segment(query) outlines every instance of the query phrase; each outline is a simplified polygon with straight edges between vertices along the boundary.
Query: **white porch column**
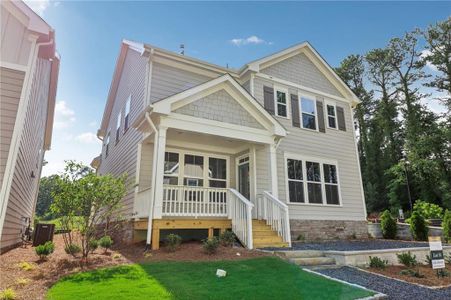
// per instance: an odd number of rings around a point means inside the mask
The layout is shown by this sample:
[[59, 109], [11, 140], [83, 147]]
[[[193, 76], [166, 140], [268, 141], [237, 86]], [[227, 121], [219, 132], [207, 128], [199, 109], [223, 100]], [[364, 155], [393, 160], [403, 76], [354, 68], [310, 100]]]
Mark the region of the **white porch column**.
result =
[[158, 131], [158, 142], [154, 150], [157, 152], [155, 156], [157, 161], [153, 162], [156, 164], [155, 174], [154, 199], [154, 208], [153, 219], [162, 219], [163, 193], [163, 188], [164, 166], [164, 161], [166, 145], [166, 137], [167, 127], [159, 126]]
[[278, 198], [278, 192], [277, 171], [277, 153], [276, 144], [271, 144], [270, 146], [269, 144], [270, 156], [270, 160], [269, 158], [270, 164], [270, 169], [271, 185], [272, 195], [277, 198]]

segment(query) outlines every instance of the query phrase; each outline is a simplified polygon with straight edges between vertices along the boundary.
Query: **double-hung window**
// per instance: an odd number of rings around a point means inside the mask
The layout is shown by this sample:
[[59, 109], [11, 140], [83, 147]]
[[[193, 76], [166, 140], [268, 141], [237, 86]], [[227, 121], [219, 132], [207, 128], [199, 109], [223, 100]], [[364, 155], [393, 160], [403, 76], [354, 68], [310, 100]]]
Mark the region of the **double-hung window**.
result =
[[227, 161], [224, 159], [210, 157], [209, 160], [208, 174], [209, 180], [209, 186], [212, 187], [222, 188], [226, 188], [227, 173], [226, 168], [227, 170]]
[[180, 166], [179, 159], [179, 154], [177, 153], [169, 152], [165, 152], [164, 171], [164, 176], [163, 183], [165, 184], [174, 185], [178, 185], [179, 167]]
[[202, 156], [187, 154], [185, 154], [184, 159], [184, 186], [203, 186], [204, 170], [204, 157]]
[[287, 159], [288, 182], [289, 196], [289, 202], [305, 203], [304, 196], [304, 189], [303, 172], [302, 161], [293, 159]]
[[306, 161], [307, 187], [309, 204], [310, 203], [320, 204], [323, 203], [322, 196], [322, 189], [321, 176], [320, 163], [314, 162]]
[[110, 133], [108, 132], [105, 138], [105, 144], [104, 142], [105, 148], [105, 158], [108, 157], [109, 151], [110, 135]]
[[288, 116], [287, 94], [287, 92], [282, 90], [276, 89], [275, 90], [274, 98], [275, 96], [275, 103], [276, 109], [275, 109], [277, 117], [278, 116], [287, 118]]
[[324, 174], [325, 187], [326, 201], [327, 204], [335, 205], [339, 205], [339, 195], [338, 178], [337, 169], [336, 165], [328, 164], [323, 164]]
[[129, 119], [131, 103], [131, 96], [127, 99], [125, 107], [124, 124], [124, 132], [126, 132], [128, 130], [129, 126]]
[[116, 134], [116, 145], [119, 141], [120, 135], [120, 130], [122, 114], [121, 111], [118, 115], [117, 119]]
[[301, 112], [301, 120], [302, 128], [310, 129], [315, 130], [317, 129], [316, 120], [316, 104], [315, 100], [312, 99], [304, 96], [301, 96], [300, 100]]
[[336, 113], [336, 107], [335, 105], [330, 103], [326, 103], [327, 117], [327, 124], [329, 128], [333, 128], [335, 129], [337, 128]]

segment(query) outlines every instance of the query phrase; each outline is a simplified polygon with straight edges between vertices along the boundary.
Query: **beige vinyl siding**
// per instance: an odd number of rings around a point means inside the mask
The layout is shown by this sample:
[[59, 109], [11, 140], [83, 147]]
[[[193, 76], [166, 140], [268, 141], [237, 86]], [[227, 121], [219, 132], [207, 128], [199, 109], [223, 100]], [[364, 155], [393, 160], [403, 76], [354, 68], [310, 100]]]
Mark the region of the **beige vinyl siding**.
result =
[[242, 85], [245, 90], [249, 93], [251, 93], [250, 88], [250, 81], [248, 80], [246, 81], [242, 84]]
[[0, 71], [0, 187], [2, 183], [10, 148], [10, 145], [12, 136], [22, 89], [25, 73], [21, 71], [18, 71], [6, 68], [1, 68]]
[[270, 166], [269, 161], [270, 155], [268, 146], [263, 146], [256, 148], [256, 175], [257, 195], [261, 195], [265, 191], [271, 191], [271, 185]]
[[[36, 68], [32, 80], [29, 104], [26, 111], [24, 128], [21, 134], [18, 154], [6, 211], [2, 237], [2, 248], [10, 246], [20, 242], [20, 231], [22, 228], [22, 217], [32, 217], [34, 211], [36, 200], [38, 186], [42, 164], [45, 127], [46, 123], [50, 76], [51, 62], [43, 59], [38, 59]], [[31, 177], [33, 172], [34, 178]]]
[[340, 92], [335, 87], [321, 72], [311, 61], [305, 54], [302, 53], [277, 63], [266, 68], [260, 72], [277, 78], [282, 79], [327, 93], [337, 96], [342, 96]]
[[153, 63], [152, 70], [150, 101], [151, 103], [191, 88], [214, 78], [212, 78], [165, 65], [158, 63]]
[[[124, 65], [113, 106], [110, 120], [107, 128], [110, 133], [109, 155], [105, 158], [105, 146], [102, 150], [102, 162], [99, 170], [99, 174], [105, 174], [109, 173], [118, 176], [124, 173], [128, 174], [129, 189], [127, 194], [123, 201], [124, 217], [130, 218], [133, 210], [133, 197], [137, 158], [137, 152], [138, 144], [142, 138], [142, 134], [131, 126], [124, 134], [124, 114], [126, 101], [131, 94], [131, 106], [130, 111], [129, 124], [132, 124], [136, 118], [142, 111], [144, 107], [145, 79], [147, 58], [143, 57], [137, 52], [133, 50], [128, 50], [126, 56]], [[122, 114], [121, 125], [120, 140], [116, 145], [116, 125], [118, 113]]]
[[[359, 177], [359, 171], [356, 153], [351, 111], [348, 103], [342, 102], [336, 103], [344, 109], [347, 132], [326, 128], [326, 133], [322, 133], [315, 131], [293, 127], [291, 119], [288, 119], [276, 117], [288, 131], [288, 135], [282, 140], [277, 150], [277, 161], [278, 187], [279, 199], [284, 202], [288, 202], [286, 190], [286, 180], [287, 176], [285, 168], [284, 153], [291, 153], [319, 158], [334, 160], [338, 161], [338, 168], [342, 201], [342, 207], [322, 206], [314, 206], [290, 204], [290, 218], [295, 219], [336, 220], [365, 220], [364, 210]], [[257, 152], [258, 163], [257, 168], [257, 181], [263, 180], [267, 180], [269, 184], [261, 184], [262, 187], [267, 186], [268, 190], [270, 189], [270, 176], [267, 156], [261, 155]], [[259, 102], [263, 103], [263, 85], [271, 86], [273, 84], [269, 81], [256, 78], [254, 82], [255, 92], [255, 97]], [[286, 87], [290, 93], [298, 93], [296, 89]]]
[[138, 187], [140, 192], [141, 191], [147, 189], [151, 187], [153, 154], [154, 146], [155, 145], [148, 143], [143, 143], [141, 149], [141, 158], [139, 178], [139, 183]]

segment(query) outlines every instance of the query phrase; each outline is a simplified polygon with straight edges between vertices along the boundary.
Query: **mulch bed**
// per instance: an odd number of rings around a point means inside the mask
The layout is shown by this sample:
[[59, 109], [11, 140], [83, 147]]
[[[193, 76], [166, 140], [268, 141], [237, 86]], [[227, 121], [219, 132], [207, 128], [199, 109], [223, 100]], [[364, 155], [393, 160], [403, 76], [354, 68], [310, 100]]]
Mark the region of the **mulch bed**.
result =
[[[61, 235], [56, 235], [54, 239], [55, 247], [55, 252], [45, 261], [40, 261], [34, 250], [31, 246], [22, 247], [14, 249], [0, 256], [0, 289], [13, 288], [17, 295], [17, 299], [44, 299], [47, 291], [52, 285], [62, 277], [74, 273], [104, 267], [134, 263], [143, 263], [153, 261], [166, 261], [164, 260], [192, 261], [233, 260], [251, 258], [269, 255], [262, 252], [247, 250], [243, 248], [230, 248], [220, 247], [215, 255], [208, 255], [203, 251], [201, 243], [197, 242], [193, 242], [183, 243], [177, 251], [170, 253], [163, 248], [159, 250], [144, 253], [144, 244], [125, 245], [114, 247], [105, 255], [103, 249], [99, 249], [89, 256], [89, 260], [87, 264], [82, 264], [80, 258], [74, 258], [64, 252], [64, 243]], [[33, 270], [24, 270], [18, 265], [23, 262], [27, 262], [33, 265]]]
[[[440, 287], [447, 286], [451, 285], [451, 267], [448, 263], [445, 270], [449, 273], [447, 277], [437, 277], [436, 269], [435, 271], [428, 265], [422, 265], [418, 266], [420, 274], [424, 276], [423, 278], [420, 278], [408, 275], [402, 275], [399, 273], [407, 268], [403, 266], [388, 266], [384, 269], [369, 268], [368, 271], [376, 273], [387, 276], [393, 278], [400, 279], [412, 283], [419, 284], [430, 287]], [[416, 267], [410, 269], [416, 270]]]

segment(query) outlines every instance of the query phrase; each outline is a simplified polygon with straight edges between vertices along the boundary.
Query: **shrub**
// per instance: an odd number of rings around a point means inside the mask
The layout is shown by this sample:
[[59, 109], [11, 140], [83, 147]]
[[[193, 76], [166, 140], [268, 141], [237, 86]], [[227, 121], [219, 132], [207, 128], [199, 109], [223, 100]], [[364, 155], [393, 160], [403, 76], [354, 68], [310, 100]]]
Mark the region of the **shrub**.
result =
[[12, 300], [16, 299], [16, 294], [14, 290], [10, 288], [6, 289], [1, 292], [0, 293], [0, 300]]
[[166, 238], [168, 250], [172, 252], [176, 251], [179, 247], [182, 241], [182, 239], [179, 235], [175, 234], [169, 234]]
[[418, 271], [420, 270], [404, 269], [406, 270], [401, 270], [400, 273], [402, 275], [406, 275], [419, 278], [424, 278], [425, 276]]
[[397, 256], [399, 263], [400, 263], [407, 267], [413, 267], [417, 265], [418, 264], [416, 258], [416, 256], [411, 254], [410, 251], [408, 251], [410, 252], [397, 254]]
[[419, 200], [417, 200], [414, 205], [414, 211], [418, 212], [423, 218], [428, 219], [441, 219], [443, 214], [443, 208], [442, 208], [438, 205]]
[[432, 267], [432, 260], [430, 255], [426, 255], [426, 264]]
[[64, 249], [67, 254], [70, 254], [74, 256], [79, 253], [81, 252], [81, 247], [76, 244], [71, 243], [73, 244], [68, 244]]
[[20, 268], [25, 271], [29, 271], [35, 269], [35, 266], [34, 265], [27, 262], [22, 262], [18, 264], [19, 268]]
[[213, 238], [210, 238], [203, 240], [203, 248], [208, 254], [212, 254], [216, 253], [219, 246], [219, 240], [215, 237], [211, 237]]
[[235, 235], [232, 231], [228, 231], [228, 230], [221, 233], [219, 238], [222, 245], [226, 247], [232, 247], [235, 241]]
[[418, 240], [422, 241], [427, 240], [428, 234], [428, 228], [425, 220], [423, 216], [422, 216], [416, 211], [414, 211], [410, 219], [410, 230], [415, 240]]
[[110, 236], [103, 236], [99, 241], [99, 245], [103, 248], [105, 249], [105, 254], [111, 246], [112, 246], [113, 242]]
[[394, 239], [396, 238], [397, 230], [397, 226], [396, 221], [391, 215], [389, 211], [390, 210], [385, 210], [381, 217], [381, 229], [383, 237], [387, 239]]
[[92, 253], [97, 249], [99, 245], [99, 241], [95, 239], [91, 239], [89, 242], [89, 249], [91, 252]]
[[370, 262], [369, 266], [372, 268], [383, 269], [387, 266], [388, 262], [387, 260], [382, 260], [381, 258], [377, 257], [371, 257], [370, 255]]
[[296, 239], [298, 241], [305, 241], [305, 236], [303, 234], [299, 234]]
[[41, 260], [46, 259], [46, 257], [54, 252], [54, 243], [50, 241], [49, 241], [45, 243], [46, 244], [36, 246], [35, 251]]
[[451, 242], [451, 212], [450, 210], [446, 210], [444, 214], [443, 222], [442, 223], [444, 238], [446, 242]]
[[26, 285], [30, 282], [30, 280], [26, 278], [18, 278], [17, 280], [16, 278], [15, 284], [19, 286], [23, 286], [22, 287]]

